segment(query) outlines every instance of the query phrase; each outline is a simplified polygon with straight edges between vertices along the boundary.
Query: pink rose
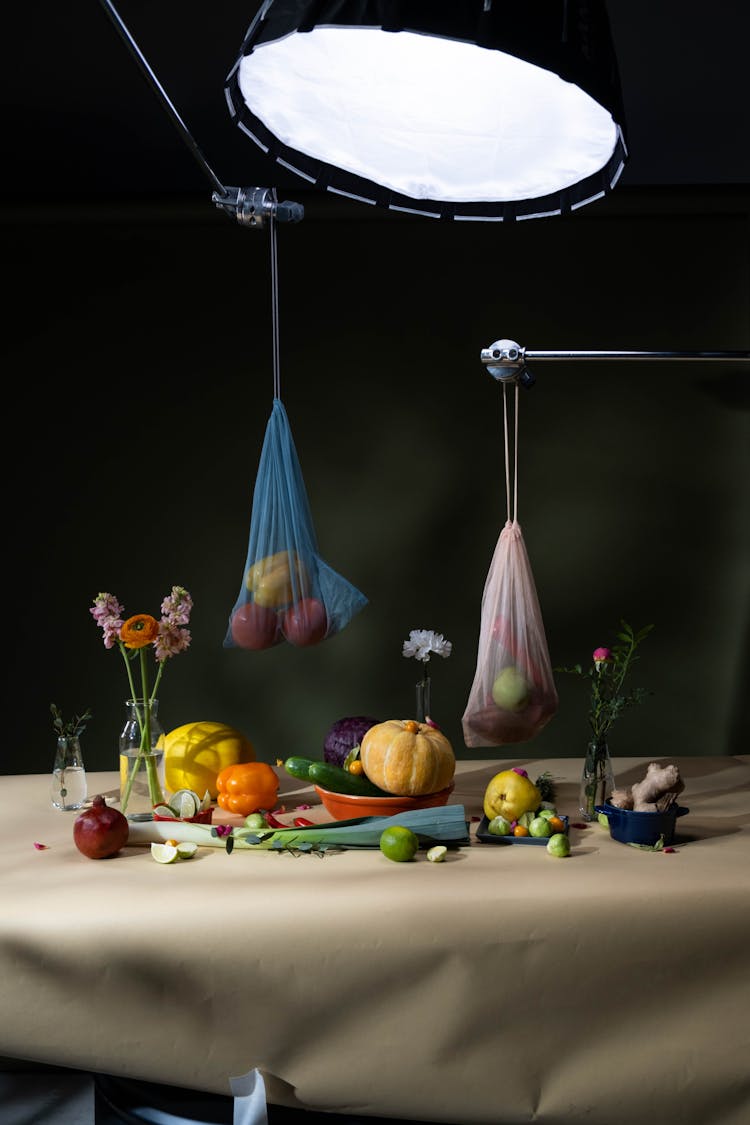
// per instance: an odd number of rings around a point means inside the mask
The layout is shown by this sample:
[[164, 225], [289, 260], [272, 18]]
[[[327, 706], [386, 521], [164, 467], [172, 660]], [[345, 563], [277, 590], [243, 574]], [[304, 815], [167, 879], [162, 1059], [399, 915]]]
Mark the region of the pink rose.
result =
[[611, 658], [611, 649], [604, 647], [600, 647], [594, 650], [592, 658], [595, 664], [599, 665], [600, 664], [609, 661]]

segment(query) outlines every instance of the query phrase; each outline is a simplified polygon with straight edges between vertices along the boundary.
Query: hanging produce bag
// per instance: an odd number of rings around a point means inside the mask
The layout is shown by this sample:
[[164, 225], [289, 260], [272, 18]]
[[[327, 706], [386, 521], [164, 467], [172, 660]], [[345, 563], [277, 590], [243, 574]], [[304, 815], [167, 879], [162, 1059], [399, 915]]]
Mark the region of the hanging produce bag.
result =
[[[521, 528], [516, 519], [517, 501], [516, 475], [517, 457], [514, 465], [513, 512], [511, 517], [507, 388], [503, 383], [507, 519], [498, 539], [483, 591], [476, 672], [462, 722], [465, 744], [469, 747], [504, 745], [527, 741], [539, 733], [557, 711], [558, 701], [537, 592]], [[517, 451], [518, 423], [518, 387], [516, 383], [515, 412], [515, 447]]]
[[274, 396], [272, 412], [266, 428], [254, 491], [248, 550], [239, 594], [231, 612], [223, 647], [263, 650], [285, 642], [301, 647], [314, 645], [340, 632], [367, 603], [367, 599], [343, 577], [332, 570], [320, 556], [306, 490], [286, 411], [280, 399]]

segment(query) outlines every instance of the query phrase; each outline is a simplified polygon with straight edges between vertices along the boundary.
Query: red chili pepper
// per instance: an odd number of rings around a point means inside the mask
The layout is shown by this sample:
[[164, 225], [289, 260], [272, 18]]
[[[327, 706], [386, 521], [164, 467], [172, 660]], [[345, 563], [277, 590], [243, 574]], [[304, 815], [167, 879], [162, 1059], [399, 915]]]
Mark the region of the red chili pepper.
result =
[[301, 827], [314, 826], [314, 822], [306, 818], [302, 817], [294, 817], [294, 826]]
[[269, 827], [278, 828], [284, 828], [289, 826], [280, 820], [270, 811], [262, 810], [264, 816]]

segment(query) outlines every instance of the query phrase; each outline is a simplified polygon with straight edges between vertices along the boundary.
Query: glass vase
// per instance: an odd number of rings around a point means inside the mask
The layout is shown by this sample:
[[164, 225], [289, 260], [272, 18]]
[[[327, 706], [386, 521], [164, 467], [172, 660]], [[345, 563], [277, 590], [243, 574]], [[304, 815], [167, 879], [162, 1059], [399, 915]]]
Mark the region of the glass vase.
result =
[[417, 682], [416, 687], [416, 700], [415, 704], [416, 710], [415, 717], [418, 722], [425, 723], [427, 718], [431, 712], [431, 700], [430, 696], [431, 682], [429, 676], [425, 676], [421, 681]]
[[164, 732], [158, 717], [158, 699], [150, 700], [145, 706], [143, 698], [126, 701], [126, 720], [121, 732], [119, 741], [120, 787], [120, 809], [129, 819], [136, 820], [150, 819], [155, 805], [164, 803], [164, 748], [157, 749], [157, 743]]
[[77, 810], [82, 808], [87, 798], [87, 778], [79, 738], [60, 736], [57, 741], [50, 791], [52, 807], [63, 810]]
[[602, 806], [614, 789], [614, 775], [608, 745], [606, 739], [600, 738], [591, 741], [588, 745], [582, 773], [579, 800], [579, 810], [584, 820], [593, 821], [598, 819], [597, 806]]

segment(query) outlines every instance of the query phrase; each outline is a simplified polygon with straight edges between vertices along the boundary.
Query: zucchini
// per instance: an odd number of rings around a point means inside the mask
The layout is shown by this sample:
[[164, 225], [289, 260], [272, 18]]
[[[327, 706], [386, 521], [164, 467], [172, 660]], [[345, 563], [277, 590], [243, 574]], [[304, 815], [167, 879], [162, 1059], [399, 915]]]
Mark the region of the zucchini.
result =
[[364, 775], [356, 775], [336, 765], [322, 761], [312, 761], [309, 770], [309, 779], [314, 783], [331, 792], [337, 792], [357, 796], [369, 796], [380, 797], [393, 796], [377, 786]]

